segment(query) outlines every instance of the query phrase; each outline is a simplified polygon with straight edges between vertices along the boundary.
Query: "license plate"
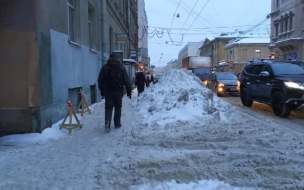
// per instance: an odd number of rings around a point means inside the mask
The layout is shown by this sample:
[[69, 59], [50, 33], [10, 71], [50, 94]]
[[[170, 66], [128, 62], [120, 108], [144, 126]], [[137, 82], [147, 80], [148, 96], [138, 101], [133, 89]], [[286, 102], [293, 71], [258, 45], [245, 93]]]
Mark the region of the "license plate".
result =
[[232, 87], [231, 86], [230, 91], [237, 91], [237, 87]]

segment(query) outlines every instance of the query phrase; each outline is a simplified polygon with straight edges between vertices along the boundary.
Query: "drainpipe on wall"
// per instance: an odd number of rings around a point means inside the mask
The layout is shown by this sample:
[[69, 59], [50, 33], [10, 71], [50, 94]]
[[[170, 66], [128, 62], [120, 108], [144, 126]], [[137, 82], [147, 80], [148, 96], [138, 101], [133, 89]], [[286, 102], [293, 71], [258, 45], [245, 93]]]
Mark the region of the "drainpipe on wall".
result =
[[101, 36], [101, 47], [102, 65], [106, 64], [107, 60], [107, 35], [106, 31], [108, 31], [107, 28], [107, 14], [106, 7], [107, 1], [105, 0], [100, 0], [101, 10], [101, 32], [100, 30]]

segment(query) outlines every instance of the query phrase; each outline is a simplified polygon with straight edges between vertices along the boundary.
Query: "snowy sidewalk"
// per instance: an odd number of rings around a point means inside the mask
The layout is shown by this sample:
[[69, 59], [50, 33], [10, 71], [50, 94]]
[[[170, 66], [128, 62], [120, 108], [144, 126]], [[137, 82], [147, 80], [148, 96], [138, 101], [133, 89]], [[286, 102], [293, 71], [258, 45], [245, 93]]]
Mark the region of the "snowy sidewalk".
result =
[[[134, 112], [130, 111], [130, 100], [124, 97], [124, 102], [122, 118], [122, 123], [129, 124], [119, 129], [112, 129], [110, 133], [104, 133], [104, 102], [100, 103], [93, 109], [91, 114], [86, 114], [81, 121], [83, 128], [74, 130], [69, 137], [68, 131], [64, 129], [60, 131], [64, 137], [57, 140], [51, 140], [47, 142], [32, 141], [27, 144], [2, 144], [0, 159], [1, 163], [0, 167], [1, 171], [0, 178], [2, 179], [0, 183], [0, 189], [93, 189], [99, 187], [102, 189], [110, 189], [111, 182], [105, 182], [113, 179], [113, 183], [117, 183], [114, 176], [109, 172], [110, 165], [117, 164], [122, 168], [125, 164], [129, 163], [130, 155], [128, 148], [128, 139], [131, 133], [128, 129], [132, 128], [136, 121], [134, 116]], [[51, 129], [55, 131], [60, 129]]]

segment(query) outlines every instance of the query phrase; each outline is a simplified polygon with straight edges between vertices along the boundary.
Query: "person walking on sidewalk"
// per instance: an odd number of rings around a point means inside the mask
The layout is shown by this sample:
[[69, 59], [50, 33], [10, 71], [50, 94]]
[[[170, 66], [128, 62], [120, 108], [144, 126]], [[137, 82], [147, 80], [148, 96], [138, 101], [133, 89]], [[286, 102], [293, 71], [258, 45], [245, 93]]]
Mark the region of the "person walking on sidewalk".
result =
[[146, 83], [146, 79], [144, 73], [141, 71], [140, 71], [136, 74], [135, 83], [136, 87], [137, 85], [138, 96], [144, 91]]
[[121, 64], [117, 55], [111, 54], [108, 60], [107, 59], [107, 64], [103, 65], [100, 71], [98, 79], [98, 86], [102, 97], [105, 97], [105, 131], [108, 132], [110, 131], [111, 122], [112, 118], [113, 106], [114, 108], [114, 124], [115, 128], [121, 128], [121, 118], [122, 100], [124, 92], [124, 87], [126, 88], [127, 96], [131, 99], [132, 88], [128, 74], [126, 68]]
[[149, 71], [148, 71], [146, 75], [146, 87], [149, 87], [151, 82], [151, 75]]

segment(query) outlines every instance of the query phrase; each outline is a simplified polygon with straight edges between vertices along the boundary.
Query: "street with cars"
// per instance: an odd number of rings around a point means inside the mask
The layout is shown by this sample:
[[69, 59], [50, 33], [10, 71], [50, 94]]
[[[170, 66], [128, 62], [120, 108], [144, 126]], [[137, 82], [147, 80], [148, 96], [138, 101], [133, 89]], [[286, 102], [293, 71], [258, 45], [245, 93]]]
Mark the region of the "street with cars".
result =
[[[273, 111], [271, 107], [262, 103], [254, 102], [253, 103], [251, 107], [247, 107], [243, 106], [240, 97], [237, 95], [227, 95], [219, 97], [223, 100], [229, 103], [234, 106], [239, 107], [237, 108], [247, 113], [250, 113], [266, 116], [273, 119], [282, 119], [274, 115]], [[303, 129], [304, 127], [304, 110], [299, 110], [295, 111], [291, 111], [291, 114], [287, 117], [289, 118], [281, 118], [284, 120], [292, 122], [296, 122], [300, 125], [303, 125]]]
[[[285, 118], [291, 115], [302, 119], [304, 104], [304, 69], [303, 71], [304, 62], [296, 60], [272, 59], [257, 59], [245, 64], [242, 70], [235, 75], [233, 72], [214, 72], [209, 76], [208, 80], [204, 81], [204, 85], [219, 96], [226, 95], [237, 95], [237, 98], [227, 99], [225, 100], [237, 106], [241, 105], [245, 107], [253, 108], [253, 103], [255, 107], [268, 112], [272, 112], [275, 116]], [[237, 93], [232, 93], [235, 88], [237, 85]]]

